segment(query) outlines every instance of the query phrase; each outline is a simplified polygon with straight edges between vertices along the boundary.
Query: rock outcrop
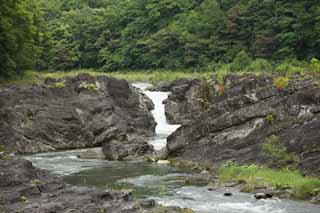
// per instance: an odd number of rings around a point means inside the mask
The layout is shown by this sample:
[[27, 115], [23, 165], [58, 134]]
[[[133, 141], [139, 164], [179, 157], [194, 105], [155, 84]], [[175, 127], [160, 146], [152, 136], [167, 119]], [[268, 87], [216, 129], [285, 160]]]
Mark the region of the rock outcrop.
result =
[[197, 117], [201, 112], [201, 105], [198, 99], [198, 88], [200, 85], [200, 81], [197, 79], [179, 79], [172, 82], [161, 82], [153, 89], [160, 91], [171, 92], [167, 100], [164, 101], [165, 105], [165, 110], [167, 121], [171, 124], [180, 124], [185, 123]]
[[[183, 119], [175, 118], [183, 124], [176, 132], [169, 136], [167, 146], [169, 157], [200, 163], [216, 169], [222, 162], [231, 161], [241, 164], [259, 163], [274, 167], [290, 166], [296, 167], [305, 174], [320, 176], [320, 87], [317, 79], [297, 77], [290, 79], [288, 86], [275, 85], [275, 77], [267, 77], [251, 75], [238, 76], [230, 75], [225, 78], [223, 87], [216, 81], [215, 77], [205, 86], [199, 83], [186, 87], [183, 82], [181, 92], [173, 89], [172, 94], [166, 102], [167, 114], [172, 114], [185, 108], [189, 104], [188, 109]], [[173, 111], [170, 107], [173, 103], [176, 105]], [[198, 114], [193, 113], [198, 108]]]
[[133, 154], [150, 153], [153, 149], [146, 143], [146, 137], [153, 136], [156, 124], [150, 111], [153, 107], [152, 102], [141, 92], [137, 89], [131, 86], [124, 80], [118, 80], [113, 78], [103, 77], [93, 77], [86, 74], [82, 74], [76, 77], [71, 77], [60, 80], [47, 79], [43, 85], [39, 86], [36, 85], [27, 87], [13, 87], [0, 89], [0, 143], [18, 153], [30, 153], [50, 151], [65, 149], [86, 148], [103, 146], [112, 147], [117, 147], [121, 144], [127, 147], [134, 145], [135, 152], [130, 152]]
[[183, 209], [172, 207], [160, 207], [155, 204], [151, 205], [146, 205], [146, 201], [138, 201], [133, 199], [129, 192], [121, 191], [103, 190], [81, 187], [74, 187], [64, 184], [60, 177], [52, 176], [47, 172], [33, 167], [31, 163], [25, 160], [18, 159], [4, 160], [0, 160], [0, 212], [8, 213], [13, 212], [20, 212], [24, 213], [39, 212], [43, 213], [60, 212], [98, 213], [103, 212], [121, 212], [130, 213], [143, 212], [147, 213], [156, 212], [168, 212], [183, 212]]

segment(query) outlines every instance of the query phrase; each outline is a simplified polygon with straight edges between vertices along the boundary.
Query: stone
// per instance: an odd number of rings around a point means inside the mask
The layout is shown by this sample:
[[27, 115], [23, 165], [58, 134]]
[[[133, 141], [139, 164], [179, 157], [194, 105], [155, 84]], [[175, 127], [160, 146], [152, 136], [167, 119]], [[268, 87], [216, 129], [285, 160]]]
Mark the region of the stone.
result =
[[272, 194], [266, 193], [256, 193], [254, 196], [257, 200], [264, 199], [272, 198], [274, 196]]
[[224, 196], [232, 196], [232, 193], [228, 192], [224, 193]]
[[141, 206], [145, 208], [155, 207], [156, 205], [156, 204], [155, 200], [151, 199], [147, 199], [149, 200], [142, 200], [140, 203]]
[[318, 195], [311, 198], [311, 202], [315, 204], [320, 204], [320, 194], [318, 194]]

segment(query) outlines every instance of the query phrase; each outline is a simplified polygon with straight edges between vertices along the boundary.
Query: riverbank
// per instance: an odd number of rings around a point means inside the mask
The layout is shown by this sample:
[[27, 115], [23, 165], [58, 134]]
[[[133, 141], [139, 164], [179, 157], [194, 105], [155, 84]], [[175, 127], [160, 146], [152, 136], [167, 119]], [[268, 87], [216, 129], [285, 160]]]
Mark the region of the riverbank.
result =
[[100, 72], [93, 70], [70, 70], [72, 71], [60, 72], [44, 72], [28, 71], [22, 76], [14, 79], [8, 80], [0, 80], [0, 87], [3, 87], [15, 85], [19, 86], [36, 84], [37, 85], [43, 84], [45, 79], [50, 78], [58, 80], [67, 77], [74, 77], [84, 73], [95, 77], [100, 76], [112, 77], [114, 78], [127, 80], [129, 82], [149, 82], [153, 84], [158, 83], [162, 81], [173, 81], [177, 79], [184, 78], [199, 78], [204, 77], [210, 74], [212, 72], [195, 72], [173, 71], [158, 70], [150, 71], [134, 71], [104, 72]]

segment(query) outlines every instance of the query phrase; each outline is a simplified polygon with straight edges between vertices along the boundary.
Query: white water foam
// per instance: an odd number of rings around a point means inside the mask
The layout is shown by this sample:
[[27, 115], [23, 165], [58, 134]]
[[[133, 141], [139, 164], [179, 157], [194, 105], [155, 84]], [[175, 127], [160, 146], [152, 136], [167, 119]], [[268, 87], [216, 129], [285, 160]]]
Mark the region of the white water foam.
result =
[[155, 150], [159, 150], [163, 149], [166, 145], [167, 141], [166, 140], [167, 136], [174, 132], [176, 129], [180, 127], [180, 125], [170, 125], [167, 121], [165, 115], [165, 107], [163, 103], [163, 101], [167, 99], [169, 94], [171, 93], [167, 92], [148, 91], [147, 88], [152, 85], [148, 83], [135, 83], [132, 85], [138, 88], [139, 88], [151, 99], [154, 104], [154, 110], [152, 110], [152, 113], [156, 122], [157, 122], [156, 130], [156, 135], [155, 139], [148, 141], [154, 146]]

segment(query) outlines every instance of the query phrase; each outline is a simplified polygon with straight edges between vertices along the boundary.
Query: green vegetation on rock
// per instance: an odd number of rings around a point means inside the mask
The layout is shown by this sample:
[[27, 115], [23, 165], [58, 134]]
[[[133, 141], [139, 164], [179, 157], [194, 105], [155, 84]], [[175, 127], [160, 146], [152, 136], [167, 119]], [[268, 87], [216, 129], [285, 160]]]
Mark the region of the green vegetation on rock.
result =
[[79, 86], [79, 88], [89, 90], [97, 91], [98, 89], [96, 84], [94, 83], [82, 82]]
[[261, 150], [264, 153], [271, 159], [269, 160], [271, 165], [275, 165], [280, 168], [288, 167], [295, 168], [298, 166], [299, 161], [299, 157], [294, 153], [289, 153], [285, 144], [283, 144], [279, 137], [274, 135], [268, 137], [262, 145]]
[[289, 86], [289, 77], [285, 76], [286, 77], [278, 77], [274, 78], [274, 86], [280, 91], [281, 91], [285, 89]]

